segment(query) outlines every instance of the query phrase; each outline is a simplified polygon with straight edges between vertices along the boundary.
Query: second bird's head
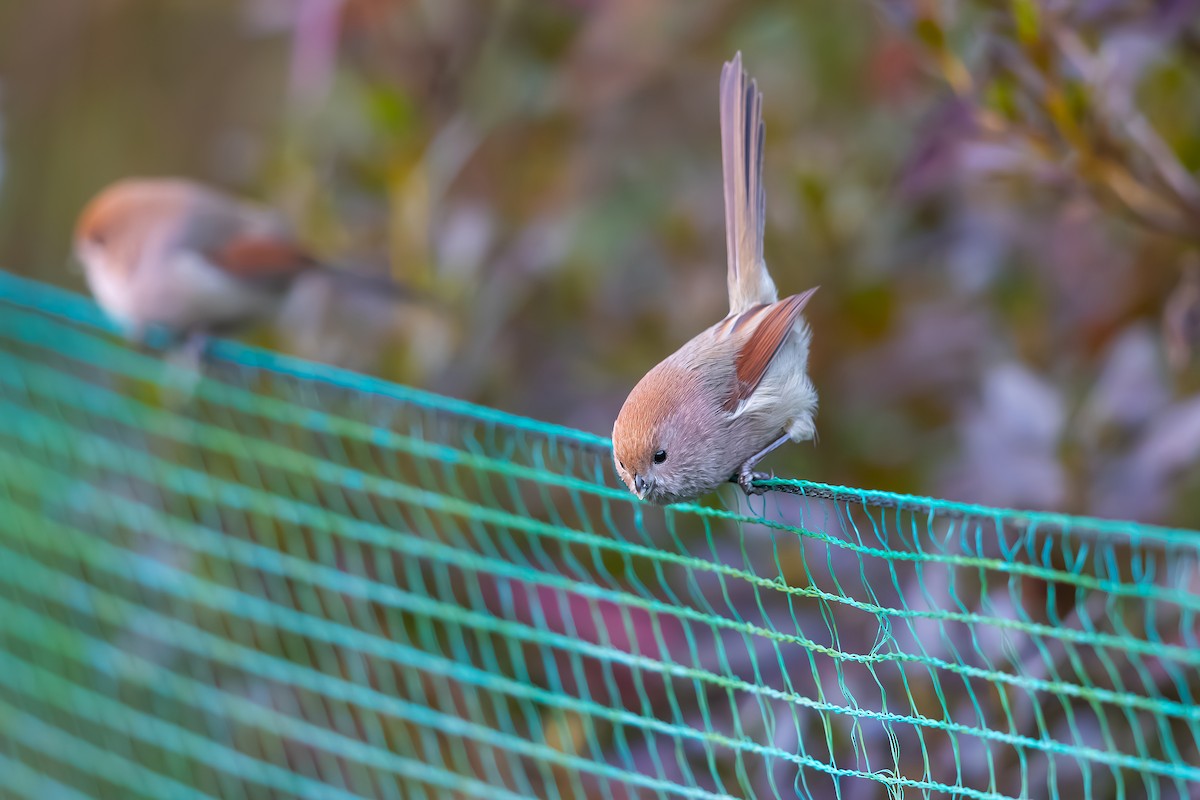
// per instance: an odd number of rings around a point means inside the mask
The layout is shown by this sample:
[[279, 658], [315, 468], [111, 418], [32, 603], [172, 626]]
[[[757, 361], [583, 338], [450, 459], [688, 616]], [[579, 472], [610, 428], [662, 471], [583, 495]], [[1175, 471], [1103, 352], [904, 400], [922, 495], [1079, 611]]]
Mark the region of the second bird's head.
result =
[[618, 475], [633, 493], [643, 500], [663, 504], [689, 500], [700, 494], [711, 478], [708, 467], [712, 462], [712, 445], [719, 426], [718, 410], [705, 400], [701, 373], [667, 362], [656, 366], [634, 387], [615, 421], [612, 437], [614, 461]]

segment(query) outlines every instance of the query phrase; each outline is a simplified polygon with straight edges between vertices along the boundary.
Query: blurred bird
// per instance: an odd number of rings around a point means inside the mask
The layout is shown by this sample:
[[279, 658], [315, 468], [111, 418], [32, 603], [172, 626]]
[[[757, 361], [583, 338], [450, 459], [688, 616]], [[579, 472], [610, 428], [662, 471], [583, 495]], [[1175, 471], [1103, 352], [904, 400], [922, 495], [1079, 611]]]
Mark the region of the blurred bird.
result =
[[197, 183], [177, 178], [137, 178], [118, 181], [102, 190], [82, 211], [75, 228], [74, 249], [99, 306], [133, 338], [142, 338], [150, 326], [161, 326], [188, 342], [189, 348], [201, 346], [205, 338], [272, 317], [298, 277], [318, 271], [351, 288], [403, 298], [408, 290], [386, 279], [323, 266], [295, 240], [283, 218], [272, 210], [247, 203]]
[[817, 394], [806, 372], [811, 332], [801, 314], [816, 288], [777, 301], [777, 291], [763, 259], [765, 196], [762, 180], [764, 130], [761, 92], [743, 69], [740, 52], [722, 68], [720, 99], [730, 313], [721, 321], [692, 339], [654, 368], [634, 387], [615, 421], [613, 433], [614, 458], [619, 476], [640, 499], [664, 504], [694, 499], [733, 479], [748, 495], [764, 491], [752, 483], [770, 476], [752, 471], [757, 462], [785, 442], [814, 438]]

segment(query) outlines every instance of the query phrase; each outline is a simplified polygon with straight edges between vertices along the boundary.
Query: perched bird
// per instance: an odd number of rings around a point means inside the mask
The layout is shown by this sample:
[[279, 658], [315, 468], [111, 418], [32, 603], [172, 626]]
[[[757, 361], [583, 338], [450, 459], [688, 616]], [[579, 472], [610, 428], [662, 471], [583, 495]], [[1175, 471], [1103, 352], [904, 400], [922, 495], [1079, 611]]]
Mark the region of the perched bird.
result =
[[81, 212], [75, 229], [74, 253], [83, 265], [90, 288], [102, 309], [132, 336], [140, 339], [150, 326], [162, 326], [180, 338], [199, 339], [272, 317], [298, 277], [317, 271], [333, 276], [341, 283], [372, 292], [406, 294], [402, 288], [386, 279], [323, 266], [296, 241], [282, 217], [272, 210], [253, 205], [194, 182], [173, 178], [138, 178], [119, 181], [102, 190]]
[[752, 482], [770, 477], [752, 470], [758, 461], [783, 443], [814, 438], [817, 394], [806, 372], [811, 332], [801, 314], [816, 288], [780, 300], [763, 259], [765, 196], [762, 180], [764, 130], [761, 92], [743, 69], [740, 52], [723, 69], [719, 86], [730, 313], [654, 367], [632, 390], [616, 420], [613, 431], [614, 458], [619, 476], [640, 499], [664, 504], [694, 499], [733, 479], [748, 495], [757, 492]]

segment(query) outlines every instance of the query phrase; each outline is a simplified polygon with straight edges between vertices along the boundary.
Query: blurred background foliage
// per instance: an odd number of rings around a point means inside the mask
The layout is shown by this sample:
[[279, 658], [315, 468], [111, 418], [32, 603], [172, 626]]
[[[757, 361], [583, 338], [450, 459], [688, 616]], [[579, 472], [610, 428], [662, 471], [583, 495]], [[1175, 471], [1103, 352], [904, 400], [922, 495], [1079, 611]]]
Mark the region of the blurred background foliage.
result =
[[1200, 337], [1200, 191], [1192, 172], [1200, 165], [1200, 3], [1186, 0], [1063, 0], [667, 2], [663, 0], [5, 0], [0, 5], [0, 268], [83, 290], [82, 276], [69, 260], [69, 234], [77, 210], [102, 184], [127, 174], [182, 174], [279, 206], [318, 251], [339, 262], [379, 266], [444, 298], [446, 310], [349, 306], [314, 289], [290, 305], [279, 333], [257, 332], [256, 341], [529, 415], [606, 434], [627, 391], [647, 368], [726, 311], [716, 88], [721, 63], [740, 48], [766, 96], [767, 259], [784, 294], [822, 285], [809, 311], [815, 332], [812, 370], [822, 398], [819, 445], [785, 449], [770, 463], [780, 474], [1002, 505], [1063, 510], [1195, 526], [1200, 518], [1200, 379], [1191, 350]]

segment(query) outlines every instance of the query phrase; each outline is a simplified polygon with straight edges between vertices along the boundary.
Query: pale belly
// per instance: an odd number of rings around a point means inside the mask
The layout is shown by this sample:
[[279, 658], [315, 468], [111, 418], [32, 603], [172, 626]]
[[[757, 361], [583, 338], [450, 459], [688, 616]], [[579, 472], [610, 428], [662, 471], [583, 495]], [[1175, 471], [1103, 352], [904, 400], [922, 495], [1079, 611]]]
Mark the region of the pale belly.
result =
[[232, 278], [197, 253], [185, 252], [155, 263], [144, 263], [129, 277], [110, 269], [88, 269], [87, 274], [89, 285], [97, 301], [108, 315], [121, 327], [134, 331], [153, 325], [160, 325], [178, 332], [194, 329], [219, 328], [258, 319], [273, 313], [278, 303], [277, 293]]

